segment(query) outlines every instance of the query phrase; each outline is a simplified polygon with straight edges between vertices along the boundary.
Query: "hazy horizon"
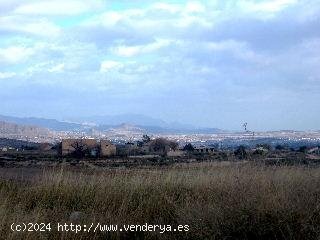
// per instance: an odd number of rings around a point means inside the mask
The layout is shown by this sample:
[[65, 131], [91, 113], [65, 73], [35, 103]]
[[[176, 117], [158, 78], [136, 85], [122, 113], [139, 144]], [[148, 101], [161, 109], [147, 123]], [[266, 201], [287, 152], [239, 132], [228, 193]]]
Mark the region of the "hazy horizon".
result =
[[[220, 128], [213, 125], [210, 126], [193, 124], [189, 122], [181, 120], [182, 121], [174, 121], [166, 120], [159, 118], [142, 114], [130, 113], [123, 113], [125, 114], [111, 115], [79, 116], [72, 116], [64, 118], [39, 116], [14, 115], [0, 115], [0, 116], [17, 118], [20, 119], [26, 119], [31, 118], [51, 120], [56, 120], [60, 122], [64, 122], [84, 124], [89, 124], [106, 125], [115, 126], [125, 124], [130, 124], [134, 126], [146, 126], [159, 127], [175, 129], [199, 129], [214, 128], [227, 131], [234, 132], [245, 132], [243, 124], [244, 122], [239, 122], [237, 128], [230, 129], [224, 128]], [[135, 123], [137, 120], [132, 121], [128, 120], [119, 121], [113, 120], [111, 123], [107, 121], [100, 123], [94, 120], [83, 120], [86, 119], [90, 119], [108, 117], [116, 119], [120, 117], [124, 117], [128, 115], [128, 119], [133, 116], [149, 119], [153, 119], [156, 124], [143, 124]], [[292, 129], [288, 128], [278, 129], [258, 129], [252, 128], [250, 123], [246, 122], [248, 124], [246, 129], [250, 132], [257, 132], [280, 131], [320, 131], [320, 129]], [[157, 124], [158, 121], [162, 121], [162, 124]], [[29, 123], [25, 125], [30, 125]]]
[[86, 116], [130, 114], [140, 114], [170, 122], [179, 122], [201, 127], [209, 127], [230, 130], [241, 130], [241, 123], [247, 122], [250, 129], [256, 131], [290, 129], [295, 130], [320, 130], [320, 112], [318, 108], [320, 97], [320, 0], [256, 0], [160, 1], [107, 1], [97, 0], [79, 1], [46, 0], [6, 1], [0, 0], [0, 115], [51, 118], [61, 120]]

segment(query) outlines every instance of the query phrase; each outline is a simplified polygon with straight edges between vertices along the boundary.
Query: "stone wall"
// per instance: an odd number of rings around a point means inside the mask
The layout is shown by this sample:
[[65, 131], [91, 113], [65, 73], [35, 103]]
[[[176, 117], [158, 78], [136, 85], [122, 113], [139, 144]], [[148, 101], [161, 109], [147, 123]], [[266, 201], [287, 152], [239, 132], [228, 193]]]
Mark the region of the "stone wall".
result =
[[100, 145], [100, 156], [103, 157], [108, 157], [116, 155], [116, 146], [111, 143], [110, 141], [106, 140], [101, 140]]

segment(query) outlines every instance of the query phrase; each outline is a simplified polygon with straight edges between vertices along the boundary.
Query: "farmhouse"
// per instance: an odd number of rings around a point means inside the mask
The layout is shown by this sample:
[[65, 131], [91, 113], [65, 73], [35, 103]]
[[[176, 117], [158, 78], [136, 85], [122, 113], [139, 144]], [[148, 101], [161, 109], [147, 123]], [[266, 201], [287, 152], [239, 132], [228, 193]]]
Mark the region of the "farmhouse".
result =
[[64, 156], [75, 154], [79, 154], [88, 155], [94, 157], [108, 157], [112, 156], [116, 154], [116, 146], [111, 143], [110, 141], [106, 140], [97, 141], [96, 139], [63, 139], [61, 145], [61, 155]]
[[109, 140], [101, 140], [100, 143], [100, 156], [105, 157], [113, 156], [116, 155], [116, 146], [112, 144]]

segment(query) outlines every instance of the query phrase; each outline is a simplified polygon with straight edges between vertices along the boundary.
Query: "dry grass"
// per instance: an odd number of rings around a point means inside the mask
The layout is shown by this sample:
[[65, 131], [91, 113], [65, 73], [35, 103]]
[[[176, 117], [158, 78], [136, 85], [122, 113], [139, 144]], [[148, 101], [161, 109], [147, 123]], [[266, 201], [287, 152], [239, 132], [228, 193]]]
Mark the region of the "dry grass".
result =
[[[130, 239], [134, 238], [141, 239], [320, 239], [320, 169], [297, 167], [274, 167], [230, 165], [216, 165], [205, 163], [175, 166], [165, 169], [134, 170], [124, 171], [117, 170], [91, 173], [70, 172], [62, 169], [53, 171], [45, 171], [37, 180], [30, 183], [20, 183], [0, 180], [0, 239]], [[22, 233], [18, 234], [10, 232], [10, 222], [51, 222], [54, 227], [57, 222], [63, 223], [69, 221], [69, 216], [74, 211], [80, 211], [84, 213], [82, 223], [100, 222], [106, 224], [155, 224], [190, 225], [190, 231], [183, 233], [162, 233], [157, 232], [119, 233], [110, 234], [96, 233], [61, 234], [54, 229], [46, 233]]]

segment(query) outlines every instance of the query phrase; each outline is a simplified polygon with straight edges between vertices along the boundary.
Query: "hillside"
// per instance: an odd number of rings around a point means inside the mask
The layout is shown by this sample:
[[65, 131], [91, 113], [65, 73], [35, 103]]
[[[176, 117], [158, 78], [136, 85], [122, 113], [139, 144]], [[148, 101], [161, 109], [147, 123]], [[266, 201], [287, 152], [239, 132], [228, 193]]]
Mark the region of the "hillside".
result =
[[[186, 124], [178, 123], [166, 123], [165, 121], [142, 115], [134, 114], [124, 114], [122, 115], [109, 116], [89, 117], [78, 119], [71, 119], [72, 121], [67, 122], [54, 119], [37, 118], [33, 117], [24, 118], [0, 115], [0, 121], [15, 123], [16, 124], [36, 126], [49, 129], [53, 131], [68, 131], [72, 132], [81, 131], [87, 132], [93, 129], [102, 132], [118, 132], [123, 133], [123, 131], [132, 133], [141, 132], [152, 134], [212, 134], [226, 132], [216, 128], [201, 128]], [[129, 129], [128, 126], [132, 126]]]
[[39, 126], [37, 127], [45, 128], [56, 131], [69, 131], [81, 129], [83, 127], [82, 124], [72, 123], [59, 121], [55, 119], [49, 119], [32, 117], [24, 118], [0, 115], [0, 121], [9, 122], [17, 124], [26, 125]]
[[46, 137], [51, 136], [51, 132], [47, 129], [34, 126], [24, 125], [18, 125], [18, 124], [1, 121], [0, 122], [0, 138], [4, 138], [21, 139], [25, 140], [38, 141], [37, 139], [48, 138]]

